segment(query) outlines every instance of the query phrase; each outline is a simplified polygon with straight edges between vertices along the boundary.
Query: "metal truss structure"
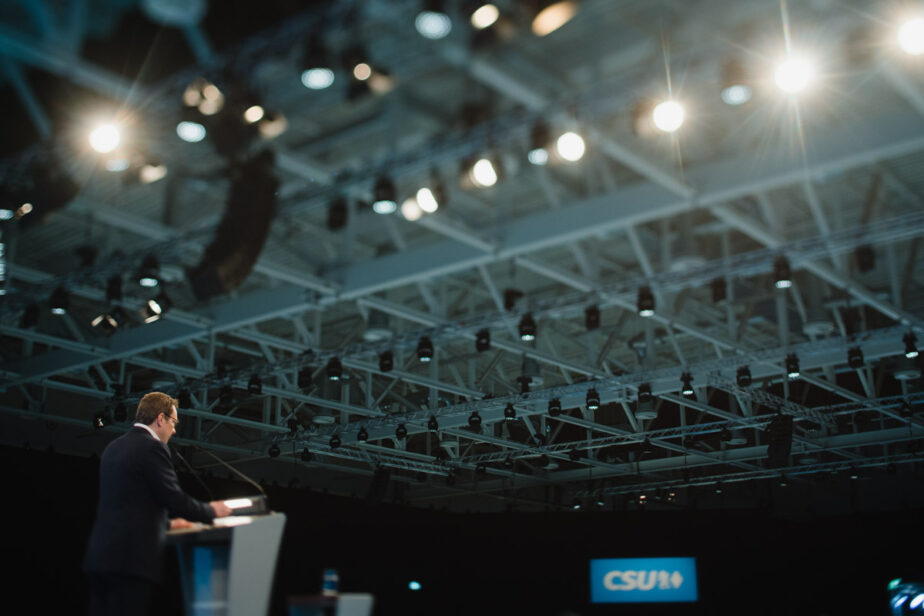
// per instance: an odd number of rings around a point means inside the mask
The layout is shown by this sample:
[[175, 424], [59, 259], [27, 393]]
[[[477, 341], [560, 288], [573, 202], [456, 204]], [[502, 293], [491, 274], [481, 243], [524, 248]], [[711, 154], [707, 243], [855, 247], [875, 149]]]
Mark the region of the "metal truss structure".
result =
[[[499, 2], [504, 28], [494, 40], [475, 36], [459, 2], [448, 2], [454, 28], [446, 39], [426, 40], [413, 30], [417, 1], [322, 2], [224, 50], [214, 49], [202, 22], [180, 26], [196, 64], [156, 84], [128, 80], [81, 54], [90, 3], [74, 0], [65, 15], [49, 2], [25, 2], [0, 21], [0, 53], [6, 78], [46, 142], [0, 165], [7, 200], [16, 192], [29, 165], [53, 157], [81, 185], [76, 197], [35, 224], [2, 222], [4, 294], [0, 300], [0, 430], [4, 442], [86, 454], [129, 425], [132, 405], [147, 391], [164, 390], [183, 399], [177, 446], [211, 450], [252, 475], [358, 495], [378, 469], [387, 469], [399, 500], [464, 509], [493, 509], [508, 503], [568, 507], [574, 498], [667, 493], [680, 489], [895, 466], [911, 470], [924, 459], [920, 360], [904, 354], [924, 333], [924, 273], [919, 256], [924, 221], [924, 62], [889, 45], [864, 46], [858, 40], [887, 40], [894, 16], [864, 2], [807, 3], [783, 12], [773, 3], [703, 0], [691, 3], [585, 0], [573, 20], [547, 37], [534, 37], [525, 26], [522, 2]], [[275, 216], [260, 256], [245, 283], [207, 301], [197, 300], [183, 275], [201, 259], [224, 216], [232, 165], [209, 142], [183, 143], [174, 132], [184, 88], [195, 79], [232, 76], [288, 124], [281, 136], [247, 143], [240, 155], [269, 149], [279, 182]], [[47, 104], [30, 86], [26, 70], [48, 73], [129, 111], [138, 147], [166, 164], [167, 178], [151, 184], [129, 183], [51, 128]], [[311, 41], [321, 41], [336, 55], [360, 44], [393, 81], [388, 91], [347, 96], [348, 71], [338, 71], [333, 88], [309, 91], [299, 81], [301, 53]], [[812, 45], [824, 68], [816, 91], [798, 99], [781, 97], [763, 77], [784, 47], [784, 32], [793, 47]], [[413, 218], [375, 214], [368, 206], [377, 177], [388, 176], [406, 197], [439, 177], [445, 196], [437, 212]], [[526, 162], [535, 123], [582, 134], [587, 146], [581, 161]], [[669, 95], [688, 103], [688, 121], [677, 134], [648, 134], [636, 126], [638, 101]], [[149, 298], [132, 276], [149, 253], [159, 258], [162, 284], [175, 305], [152, 323], [136, 316]], [[722, 66], [735, 59], [753, 71], [754, 99], [739, 107], [720, 102]], [[111, 308], [105, 285], [115, 276], [125, 283], [119, 305], [129, 317], [112, 332], [91, 326], [92, 317]], [[501, 163], [504, 172], [494, 187], [475, 188], [459, 167], [484, 154]], [[43, 309], [57, 287], [71, 294], [67, 314], [55, 316]], [[792, 270], [792, 287], [776, 289], [774, 263], [783, 255]], [[329, 209], [341, 197], [347, 204], [345, 225], [329, 225]], [[649, 289], [655, 314], [639, 317], [639, 289]], [[126, 3], [101, 2], [97, 8], [112, 22]], [[786, 461], [768, 460], [768, 445], [782, 439]], [[779, 415], [793, 418], [791, 432], [773, 433]], [[535, 337], [522, 336], [518, 323], [534, 322]], [[459, 119], [474, 107], [481, 111], [476, 121]], [[76, 260], [89, 246], [96, 259]]]

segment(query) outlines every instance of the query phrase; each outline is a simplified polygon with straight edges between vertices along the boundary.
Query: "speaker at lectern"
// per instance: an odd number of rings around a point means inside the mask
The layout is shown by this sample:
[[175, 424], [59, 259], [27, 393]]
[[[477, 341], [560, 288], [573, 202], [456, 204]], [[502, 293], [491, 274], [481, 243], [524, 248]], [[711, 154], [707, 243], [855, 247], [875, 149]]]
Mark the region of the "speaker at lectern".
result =
[[196, 525], [192, 528], [169, 531], [168, 543], [177, 548], [184, 606], [187, 616], [264, 616], [268, 613], [278, 553], [286, 518], [284, 514], [269, 511], [264, 496], [225, 500], [233, 512], [229, 517], [216, 519], [213, 525]]

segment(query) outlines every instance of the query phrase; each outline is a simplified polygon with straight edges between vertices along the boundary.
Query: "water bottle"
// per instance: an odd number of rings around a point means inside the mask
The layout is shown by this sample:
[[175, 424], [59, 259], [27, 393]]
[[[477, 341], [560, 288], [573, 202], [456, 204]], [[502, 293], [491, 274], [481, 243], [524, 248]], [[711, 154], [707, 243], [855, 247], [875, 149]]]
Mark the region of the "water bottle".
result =
[[334, 597], [338, 596], [339, 582], [339, 575], [336, 569], [328, 568], [323, 571], [321, 596]]

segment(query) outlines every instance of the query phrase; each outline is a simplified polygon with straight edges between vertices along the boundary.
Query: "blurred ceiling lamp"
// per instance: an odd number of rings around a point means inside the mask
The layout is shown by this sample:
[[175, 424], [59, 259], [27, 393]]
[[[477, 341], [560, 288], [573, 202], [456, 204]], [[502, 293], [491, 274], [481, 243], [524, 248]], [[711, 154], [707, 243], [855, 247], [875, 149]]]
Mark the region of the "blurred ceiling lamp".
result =
[[418, 202], [415, 198], [412, 197], [405, 199], [401, 206], [401, 214], [408, 221], [413, 222], [421, 218], [423, 211]]
[[569, 162], [576, 162], [582, 158], [586, 150], [586, 146], [582, 137], [578, 134], [569, 130], [563, 134], [557, 139], [556, 144], [557, 151], [561, 158]]
[[197, 143], [202, 141], [206, 135], [206, 127], [200, 123], [188, 120], [184, 120], [177, 124], [176, 132], [179, 138], [184, 141], [190, 143]]
[[250, 106], [244, 111], [243, 116], [245, 123], [252, 124], [261, 120], [265, 115], [265, 109], [260, 104], [255, 104]]
[[397, 209], [397, 192], [394, 183], [384, 175], [377, 179], [373, 193], [373, 209], [376, 213], [385, 215], [394, 213]]
[[473, 27], [480, 30], [487, 28], [494, 24], [498, 19], [500, 15], [498, 8], [493, 3], [474, 3], [480, 5], [471, 12], [470, 20]]
[[442, 0], [424, 0], [422, 3], [422, 10], [415, 16], [415, 27], [419, 34], [427, 39], [436, 40], [444, 38], [451, 32], [452, 26], [452, 22], [445, 9], [445, 2]]
[[141, 267], [138, 272], [137, 279], [139, 285], [146, 288], [152, 288], [158, 286], [160, 275], [160, 265], [156, 255], [150, 254], [144, 257]]
[[433, 191], [427, 187], [421, 187], [416, 194], [416, 201], [419, 207], [423, 212], [432, 213], [438, 209], [439, 205], [438, 201]]
[[682, 126], [685, 118], [685, 112], [683, 106], [672, 100], [668, 100], [659, 103], [655, 106], [652, 112], [652, 121], [655, 127], [663, 132], [670, 133], [674, 132]]
[[49, 306], [51, 313], [57, 316], [61, 316], [66, 314], [68, 310], [70, 297], [69, 294], [64, 287], [58, 286], [52, 293], [49, 300]]
[[920, 55], [924, 54], [924, 18], [917, 17], [904, 22], [898, 31], [898, 40], [900, 48], [906, 53], [910, 55]]
[[157, 296], [147, 301], [142, 310], [142, 315], [145, 323], [150, 323], [160, 319], [164, 313], [168, 311], [173, 303], [163, 291]]
[[257, 123], [257, 128], [262, 138], [267, 139], [275, 138], [284, 133], [288, 125], [287, 120], [283, 114], [279, 112], [272, 112], [267, 114]]
[[775, 258], [773, 268], [774, 286], [778, 289], [787, 289], [792, 287], [792, 277], [790, 265], [788, 260], [784, 255], [780, 255]]
[[499, 179], [499, 173], [495, 162], [488, 158], [479, 158], [472, 166], [469, 172], [469, 178], [476, 187], [490, 187], [495, 185]]
[[112, 152], [119, 146], [121, 139], [120, 131], [114, 124], [106, 123], [95, 127], [89, 134], [88, 138], [91, 148], [95, 151], [103, 154]]
[[140, 167], [138, 173], [140, 182], [146, 184], [152, 183], [164, 178], [167, 174], [167, 167], [162, 164], [154, 162], [149, 162]]
[[369, 310], [366, 328], [363, 334], [363, 339], [368, 342], [378, 342], [392, 338], [393, 333], [390, 328], [390, 318], [388, 314], [376, 309], [372, 308]]
[[541, 37], [550, 34], [564, 25], [572, 19], [576, 14], [580, 4], [575, 0], [566, 0], [564, 1], [544, 1], [536, 2], [538, 11], [532, 21], [531, 28], [534, 34]]
[[328, 88], [334, 83], [335, 77], [333, 66], [321, 40], [315, 35], [306, 47], [302, 57], [302, 72], [300, 78], [302, 83], [307, 89], [320, 90]]
[[784, 92], [788, 94], [796, 94], [802, 92], [814, 81], [815, 75], [815, 69], [812, 63], [804, 58], [791, 55], [782, 61], [778, 66], [775, 72], [775, 81], [778, 87]]
[[197, 108], [202, 115], [210, 116], [216, 114], [223, 108], [225, 100], [224, 96], [218, 87], [203, 78], [197, 78], [187, 87], [182, 96], [184, 105], [191, 108]]
[[722, 68], [721, 81], [722, 86], [721, 95], [721, 99], [727, 104], [731, 106], [737, 106], [742, 105], [750, 101], [754, 92], [748, 82], [749, 81], [747, 71], [742, 63], [736, 60], [732, 60], [725, 63]]

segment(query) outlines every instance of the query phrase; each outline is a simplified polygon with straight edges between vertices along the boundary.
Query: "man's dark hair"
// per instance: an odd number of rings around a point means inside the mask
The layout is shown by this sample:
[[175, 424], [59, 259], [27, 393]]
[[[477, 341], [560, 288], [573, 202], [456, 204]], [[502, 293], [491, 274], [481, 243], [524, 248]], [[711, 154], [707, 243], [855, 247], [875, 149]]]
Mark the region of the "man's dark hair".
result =
[[143, 396], [138, 405], [135, 417], [135, 421], [146, 425], [152, 424], [159, 414], [163, 413], [170, 417], [174, 406], [178, 406], [178, 401], [166, 394], [161, 392], [152, 392]]

